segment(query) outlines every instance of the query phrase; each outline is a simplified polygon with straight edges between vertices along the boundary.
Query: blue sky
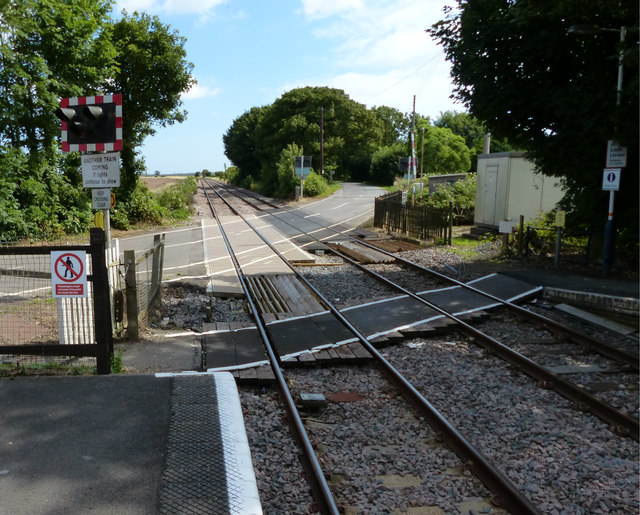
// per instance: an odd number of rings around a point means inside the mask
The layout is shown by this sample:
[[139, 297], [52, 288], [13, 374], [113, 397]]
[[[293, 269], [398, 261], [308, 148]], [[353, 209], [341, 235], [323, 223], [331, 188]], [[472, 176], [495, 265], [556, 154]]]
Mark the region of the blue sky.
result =
[[194, 64], [193, 73], [199, 84], [182, 97], [188, 117], [184, 123], [158, 129], [155, 136], [147, 138], [142, 149], [149, 173], [191, 173], [205, 169], [218, 171], [231, 164], [224, 154], [222, 136], [237, 117], [253, 107], [271, 104], [284, 93], [294, 88], [308, 86], [326, 86], [342, 89], [351, 98], [370, 107], [385, 105], [410, 113], [416, 95], [416, 111], [433, 119], [446, 110], [464, 110], [449, 98], [452, 88], [449, 76], [450, 65], [444, 60], [442, 49], [423, 31], [443, 17], [444, 0], [118, 0], [116, 10], [139, 11], [155, 15], [186, 38], [187, 59]]

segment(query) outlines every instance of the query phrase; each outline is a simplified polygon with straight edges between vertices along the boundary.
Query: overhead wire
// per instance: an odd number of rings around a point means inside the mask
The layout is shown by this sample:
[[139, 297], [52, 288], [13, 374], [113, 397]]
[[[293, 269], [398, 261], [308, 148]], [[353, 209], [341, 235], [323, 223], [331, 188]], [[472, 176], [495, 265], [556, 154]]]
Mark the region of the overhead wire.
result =
[[440, 56], [436, 54], [425, 62], [403, 77], [393, 84], [369, 97], [366, 102], [367, 104], [372, 99], [388, 91], [404, 81], [426, 66], [434, 60]]

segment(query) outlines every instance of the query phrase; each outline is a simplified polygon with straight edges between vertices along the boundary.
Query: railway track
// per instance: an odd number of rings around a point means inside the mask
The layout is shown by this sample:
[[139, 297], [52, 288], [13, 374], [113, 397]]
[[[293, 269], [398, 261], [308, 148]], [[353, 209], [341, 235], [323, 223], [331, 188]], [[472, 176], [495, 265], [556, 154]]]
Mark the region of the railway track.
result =
[[[433, 412], [433, 408], [416, 388], [411, 385], [367, 340], [354, 326], [349, 328], [364, 347], [385, 367], [391, 367], [387, 370], [404, 391], [410, 401], [425, 410], [421, 415], [430, 421], [438, 436], [445, 439], [451, 448], [455, 450], [464, 462], [470, 464], [488, 487], [498, 495], [512, 512], [519, 513], [523, 510], [535, 510], [533, 504], [508, 480], [504, 483], [505, 476], [472, 448], [466, 440], [457, 440], [461, 435], [439, 414]], [[442, 313], [459, 325], [469, 342], [480, 341], [490, 353], [497, 354], [511, 363], [524, 367], [526, 373], [534, 377], [547, 387], [552, 387], [590, 411], [603, 418], [621, 432], [632, 433], [635, 426], [637, 432], [637, 421], [590, 394], [547, 371], [519, 353], [447, 312]], [[598, 342], [585, 336], [569, 331], [565, 328], [536, 314], [523, 313], [519, 306], [496, 298], [509, 312], [521, 317], [525, 317], [561, 334], [584, 347], [596, 347], [602, 352]], [[374, 272], [356, 263], [344, 254], [343, 259], [375, 276], [377, 281], [382, 281], [390, 288], [400, 288], [404, 295], [416, 296], [419, 302], [426, 302], [421, 297]], [[317, 289], [314, 295], [348, 327], [350, 323]], [[432, 276], [430, 280], [451, 282], [449, 278], [441, 277], [429, 270], [411, 263], [402, 263], [405, 267], [422, 268], [421, 272], [428, 273]], [[615, 354], [609, 357], [623, 362], [630, 359], [605, 348], [604, 354]], [[252, 209], [273, 210], [273, 205], [265, 204], [263, 208], [256, 207], [257, 200], [252, 199]], [[274, 352], [272, 367], [275, 371], [282, 366]], [[251, 306], [257, 319], [261, 316], [257, 307]], [[263, 328], [259, 331], [264, 334], [263, 338], [268, 338], [267, 330]], [[310, 236], [310, 232], [305, 232], [305, 237], [311, 237], [319, 242], [320, 238]], [[333, 237], [343, 231], [329, 230]], [[323, 491], [329, 487], [322, 485], [315, 490]], [[331, 501], [325, 499], [323, 504], [331, 506]], [[431, 309], [440, 310], [437, 305], [430, 305]], [[288, 406], [289, 413], [293, 418], [292, 407]], [[278, 379], [279, 384], [286, 384], [285, 380]], [[327, 228], [323, 228], [315, 232], [326, 232]], [[633, 369], [633, 364], [626, 363], [627, 367]], [[284, 398], [293, 397], [290, 391]], [[309, 282], [305, 280], [308, 287], [314, 289]], [[485, 291], [473, 293], [486, 295]], [[250, 296], [250, 289], [246, 289]]]
[[[538, 513], [532, 503], [511, 482], [507, 477], [467, 442], [465, 438], [408, 382], [396, 370], [338, 310], [316, 290], [316, 294], [322, 301], [360, 341], [376, 360], [379, 366], [388, 374], [402, 394], [418, 409], [420, 413], [463, 461], [495, 495], [495, 502], [506, 507], [514, 513]], [[280, 391], [285, 401], [287, 412], [295, 429], [295, 438], [301, 445], [304, 452], [306, 467], [312, 478], [312, 488], [323, 511], [327, 513], [339, 513], [336, 502], [331, 493], [307, 434], [287, 383], [281, 370], [281, 361], [274, 351], [274, 347], [261, 320], [261, 315], [254, 302], [232, 248], [228, 248], [240, 277], [259, 331], [268, 354], [271, 367], [275, 374]], [[215, 211], [212, 204], [212, 209], [216, 218]]]
[[[633, 405], [632, 413], [638, 413], [637, 398], [632, 385], [637, 384], [638, 360], [637, 356], [573, 329], [542, 315], [500, 298], [489, 292], [478, 289], [403, 258], [369, 243], [350, 238], [354, 242], [375, 250], [391, 258], [405, 270], [395, 273], [389, 278], [386, 273], [378, 273], [372, 267], [360, 264], [343, 251], [345, 245], [332, 245], [332, 250], [344, 260], [388, 286], [393, 291], [408, 295], [458, 324], [460, 329], [489, 351], [519, 368], [538, 381], [541, 386], [553, 389], [571, 401], [581, 410], [589, 411], [608, 423], [614, 431], [638, 439], [639, 428], [637, 416], [622, 411], [594, 393], [601, 394], [604, 387], [616, 382], [614, 376], [618, 376], [618, 384], [628, 385], [617, 396], [627, 398], [614, 400]], [[518, 350], [508, 346], [417, 294], [415, 288], [409, 289], [397, 283], [405, 281], [415, 287], [415, 273], [428, 276], [428, 284], [421, 283], [422, 290], [433, 289], [454, 284], [468, 290], [470, 295], [481, 295], [502, 306], [511, 313], [513, 323], [528, 323], [532, 329], [541, 326], [555, 335], [554, 363], [574, 363], [561, 368], [560, 364], [550, 369], [527, 357], [525, 348], [520, 344]], [[590, 370], [611, 376], [605, 381], [597, 377], [589, 391], [585, 388], [585, 373]], [[606, 358], [598, 363], [595, 359], [589, 357], [590, 367], [577, 367], [575, 363], [583, 363], [585, 352], [598, 354]], [[563, 376], [572, 374], [579, 375], [579, 384], [566, 380]], [[235, 198], [243, 200], [230, 189], [225, 187], [225, 191], [232, 192]], [[557, 349], [562, 347], [566, 350], [561, 354]], [[536, 357], [540, 358], [540, 352], [537, 348]], [[550, 341], [546, 335], [542, 341]], [[296, 229], [290, 222], [284, 221]]]

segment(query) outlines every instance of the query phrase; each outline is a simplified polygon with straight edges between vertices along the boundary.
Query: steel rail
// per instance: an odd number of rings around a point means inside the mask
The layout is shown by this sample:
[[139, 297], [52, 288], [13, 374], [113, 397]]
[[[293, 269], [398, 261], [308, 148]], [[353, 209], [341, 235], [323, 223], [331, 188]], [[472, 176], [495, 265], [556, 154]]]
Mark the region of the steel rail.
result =
[[[263, 341], [272, 369], [284, 398], [288, 414], [295, 430], [295, 434], [308, 462], [308, 468], [311, 472], [313, 489], [316, 494], [316, 499], [323, 508], [323, 512], [338, 515], [339, 511], [320, 465], [292, 396], [280, 367], [280, 360], [273, 348], [260, 315], [254, 303], [246, 283], [246, 279], [220, 220], [216, 213], [206, 189], [203, 190], [209, 202], [213, 214], [219, 226], [221, 234], [230, 256], [255, 320], [257, 328]], [[236, 210], [228, 204], [231, 209]]]
[[572, 383], [553, 373], [537, 363], [462, 320], [451, 313], [445, 310], [362, 265], [343, 253], [333, 250], [345, 260], [382, 282], [402, 293], [409, 296], [448, 318], [461, 326], [466, 333], [484, 343], [483, 347], [508, 362], [518, 367], [528, 375], [539, 381], [545, 388], [550, 388], [575, 403], [577, 407], [583, 411], [588, 411], [609, 424], [616, 433], [630, 437], [638, 441], [640, 436], [640, 423], [638, 419], [621, 411]]
[[569, 328], [556, 321], [527, 309], [514, 303], [478, 289], [472, 286], [406, 259], [356, 238], [351, 238], [356, 241], [383, 254], [390, 256], [407, 265], [436, 276], [441, 279], [465, 288], [500, 303], [509, 309], [528, 318], [544, 325], [553, 332], [564, 335], [576, 343], [583, 345], [586, 349], [591, 350], [611, 359], [629, 365], [638, 371], [640, 366], [638, 357], [589, 336], [574, 329]]
[[[332, 250], [348, 262], [395, 289], [411, 297], [439, 313], [452, 320], [463, 328], [466, 333], [484, 343], [484, 347], [497, 355], [502, 359], [516, 366], [535, 379], [543, 386], [552, 389], [575, 404], [581, 411], [588, 411], [610, 425], [613, 431], [621, 435], [628, 436], [638, 441], [640, 437], [640, 424], [638, 419], [621, 411], [572, 383], [553, 373], [537, 363], [463, 321], [451, 313], [434, 304], [365, 267], [348, 256], [332, 248]], [[533, 315], [536, 321], [542, 322], [538, 317], [548, 320], [519, 306], [488, 293], [455, 280], [451, 280], [457, 284], [509, 307]], [[444, 279], [450, 279], [448, 277], [399, 257], [399, 259], [419, 268], [428, 271]], [[392, 253], [383, 250], [383, 254], [398, 258]], [[301, 230], [287, 221], [278, 218], [283, 222], [295, 228]], [[303, 233], [317, 241], [321, 241], [308, 233]], [[365, 245], [376, 250], [381, 250], [372, 245]], [[264, 240], [257, 230], [252, 227], [260, 236]]]
[[[358, 339], [407, 397], [414, 407], [418, 408], [429, 423], [470, 470], [472, 470], [488, 489], [496, 495], [499, 502], [513, 513], [521, 513], [536, 514], [540, 513], [528, 498], [495, 466], [470, 444], [468, 440], [382, 355], [350, 321], [303, 276], [294, 267], [256, 227], [252, 224], [241, 214], [236, 211], [237, 215], [241, 217], [265, 243], [321, 301]], [[235, 209], [228, 204], [230, 208]]]
[[[250, 202], [237, 193], [234, 188], [229, 186], [228, 184], [222, 183], [219, 181], [211, 181], [215, 182], [236, 197], [242, 201], [260, 211], [265, 211], [264, 209]], [[246, 196], [263, 203], [273, 208], [280, 209], [283, 207], [272, 203], [249, 192], [249, 190], [244, 190], [247, 192]]]
[[[355, 237], [334, 231], [337, 234], [344, 235], [352, 241], [356, 242], [390, 257], [392, 257], [406, 265], [430, 274], [444, 281], [461, 287], [490, 299], [527, 318], [541, 324], [554, 333], [564, 336], [581, 345], [586, 349], [600, 354], [606, 357], [630, 366], [636, 371], [640, 370], [640, 362], [639, 357], [573, 329], [569, 328], [558, 322], [519, 305], [479, 289], [416, 263]], [[268, 214], [275, 217], [299, 231], [300, 229], [272, 212]], [[302, 233], [320, 242], [325, 243], [303, 231]], [[326, 229], [333, 230], [325, 227], [315, 221], [310, 221], [315, 224]], [[234, 192], [229, 190], [233, 194], [242, 200], [244, 200]]]

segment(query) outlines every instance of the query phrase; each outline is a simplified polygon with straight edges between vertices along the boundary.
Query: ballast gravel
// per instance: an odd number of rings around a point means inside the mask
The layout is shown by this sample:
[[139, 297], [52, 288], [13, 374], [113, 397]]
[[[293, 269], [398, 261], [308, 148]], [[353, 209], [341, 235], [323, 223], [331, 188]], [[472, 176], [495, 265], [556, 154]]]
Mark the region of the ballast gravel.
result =
[[[600, 419], [579, 411], [554, 392], [540, 388], [535, 382], [465, 339], [454, 336], [412, 340], [384, 349], [384, 354], [455, 427], [519, 487], [543, 514], [630, 514], [639, 512], [639, 449], [636, 441], [613, 434]], [[405, 402], [393, 402], [383, 409], [374, 404], [379, 395], [392, 396], [388, 386], [370, 365], [361, 365], [355, 374], [350, 367], [311, 368], [285, 371], [295, 393], [311, 390], [318, 393], [357, 392], [366, 400], [330, 403], [324, 412], [309, 415], [305, 420], [314, 446], [319, 452], [325, 473], [338, 492], [343, 514], [502, 513], [500, 508], [488, 505], [489, 492], [463, 468], [455, 455], [446, 449], [434, 450], [427, 445], [434, 437], [430, 429], [407, 414]], [[240, 387], [241, 401], [264, 514], [318, 514], [301, 462], [301, 453], [292, 440], [282, 404], [273, 388]], [[347, 305], [388, 296], [392, 293], [349, 266], [301, 267], [301, 272], [336, 304]], [[194, 293], [174, 288], [179, 300], [165, 299], [165, 318], [179, 327], [197, 327], [207, 319], [204, 295], [185, 308]], [[403, 254], [415, 262], [465, 281], [477, 277], [457, 255], [436, 248]], [[216, 301], [209, 306], [218, 321], [249, 321], [244, 303]], [[532, 337], [515, 323], [502, 335], [516, 341]], [[339, 262], [333, 255], [318, 256], [318, 261]], [[382, 475], [404, 481], [383, 483]]]
[[[530, 379], [473, 345], [461, 340], [441, 339], [416, 339], [384, 350], [385, 356], [464, 436], [507, 475], [511, 481], [526, 494], [542, 513], [567, 514], [638, 513], [638, 444], [632, 439], [616, 436], [596, 417], [574, 410], [570, 403], [551, 391], [540, 388]], [[407, 406], [398, 399], [378, 407], [376, 398], [393, 396], [393, 389], [373, 369], [362, 366], [358, 371], [345, 367], [286, 371], [294, 393], [306, 392], [323, 393], [328, 397], [337, 392], [357, 392], [364, 400], [345, 403], [330, 403], [325, 411], [307, 416], [307, 429], [321, 458], [326, 477], [338, 478], [339, 504], [355, 509], [350, 513], [408, 513], [409, 508], [430, 507], [439, 510], [432, 513], [471, 513], [461, 509], [465, 502], [491, 497], [477, 480], [472, 480], [462, 472], [462, 464], [450, 451], [426, 446], [435, 435], [428, 427], [407, 414]], [[312, 501], [299, 460], [299, 453], [292, 443], [277, 396], [270, 390], [242, 390], [246, 425], [265, 513], [313, 513]], [[371, 478], [386, 475], [418, 479], [418, 484], [390, 487]]]
[[[587, 514], [638, 513], [639, 449], [635, 440], [615, 435], [600, 419], [575, 409], [569, 402], [552, 391], [541, 388], [531, 379], [466, 340], [452, 336], [447, 338], [416, 339], [385, 349], [384, 354], [454, 426], [515, 483], [543, 514]], [[353, 407], [330, 403], [326, 413], [307, 422], [316, 447], [320, 449], [325, 473], [348, 487], [339, 489], [345, 513], [412, 513], [411, 508], [416, 513], [501, 513], [500, 509], [486, 504], [488, 493], [475, 481], [459, 481], [454, 488], [442, 485], [443, 476], [422, 463], [418, 457], [407, 459], [381, 452], [372, 468], [367, 468], [367, 451], [380, 442], [379, 448], [430, 439], [423, 434], [415, 439], [403, 436], [397, 424], [386, 423], [394, 415], [355, 403]], [[304, 474], [301, 466], [286, 466], [283, 472], [283, 463], [299, 463], [299, 456], [287, 432], [263, 426], [277, 420], [284, 426], [282, 407], [275, 402], [272, 391], [246, 391], [241, 394], [248, 412], [262, 411], [261, 416], [247, 415], [245, 419], [256, 466], [264, 513], [314, 513], [309, 489], [298, 477]], [[300, 270], [321, 292], [330, 291], [335, 303], [349, 304], [389, 295], [389, 291], [347, 266], [315, 267]], [[287, 371], [296, 391], [311, 389], [319, 393], [342, 391], [370, 393], [378, 384], [371, 374], [365, 384], [345, 367]], [[420, 478], [421, 487], [389, 487], [363, 478], [377, 473]], [[409, 258], [445, 272], [451, 256], [429, 249]], [[358, 410], [367, 414], [366, 422], [341, 425], [330, 423], [340, 410], [355, 417]], [[507, 330], [515, 341], [528, 337], [516, 324]], [[453, 455], [445, 459], [449, 472], [461, 465]], [[464, 264], [453, 262], [457, 277], [465, 274]], [[483, 500], [482, 508], [464, 502]], [[416, 420], [407, 420], [405, 424], [410, 432]], [[336, 257], [324, 256], [326, 262], [336, 262]], [[443, 460], [434, 454], [432, 461]]]

